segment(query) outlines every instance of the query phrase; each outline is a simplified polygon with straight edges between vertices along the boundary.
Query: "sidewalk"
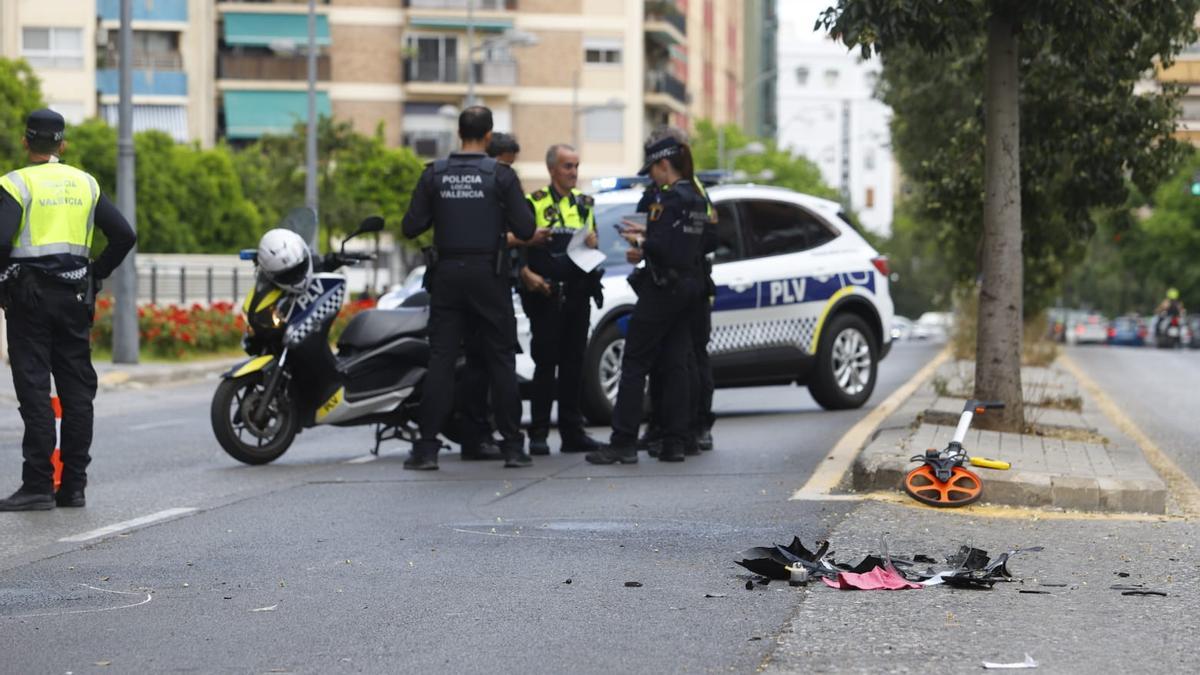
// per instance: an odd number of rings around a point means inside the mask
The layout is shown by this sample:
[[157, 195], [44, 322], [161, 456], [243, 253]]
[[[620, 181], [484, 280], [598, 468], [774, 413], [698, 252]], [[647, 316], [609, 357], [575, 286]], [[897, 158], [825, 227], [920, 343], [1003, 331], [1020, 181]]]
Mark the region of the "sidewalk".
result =
[[[97, 374], [100, 390], [108, 390], [122, 388], [138, 388], [197, 380], [217, 375], [227, 370], [235, 364], [244, 361], [246, 357], [224, 357], [219, 358], [176, 363], [160, 363], [114, 364], [108, 361], [93, 362]], [[10, 365], [0, 361], [0, 402], [15, 402], [16, 398], [13, 386]]]
[[[1022, 368], [1022, 382], [1026, 401], [1025, 418], [1041, 435], [1004, 433], [971, 429], [963, 443], [969, 454], [1008, 461], [1013, 467], [1007, 471], [975, 469], [985, 483], [981, 502], [1015, 506], [1051, 507], [1069, 510], [1163, 514], [1167, 509], [1167, 487], [1132, 440], [1126, 437], [1105, 417], [1072, 376], [1060, 366], [1045, 368]], [[909, 459], [929, 448], [943, 449], [953, 435], [955, 425], [973, 385], [974, 363], [949, 361], [875, 431], [875, 435], [855, 460], [850, 481], [856, 491], [899, 490], [906, 473], [917, 465]]]

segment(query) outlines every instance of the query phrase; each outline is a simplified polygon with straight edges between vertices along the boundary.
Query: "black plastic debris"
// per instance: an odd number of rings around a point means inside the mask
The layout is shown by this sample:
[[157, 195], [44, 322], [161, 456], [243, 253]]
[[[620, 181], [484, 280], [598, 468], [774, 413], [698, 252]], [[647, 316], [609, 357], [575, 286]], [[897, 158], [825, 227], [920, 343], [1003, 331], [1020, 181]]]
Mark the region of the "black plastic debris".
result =
[[[884, 587], [895, 588], [944, 584], [955, 588], [972, 589], [991, 589], [995, 583], [1014, 580], [1007, 563], [1018, 553], [1043, 551], [1042, 547], [1019, 548], [1006, 551], [992, 558], [986, 551], [965, 545], [944, 558], [945, 562], [940, 565], [933, 556], [915, 554], [911, 560], [890, 556], [885, 541], [880, 544], [880, 554], [869, 553], [856, 562], [836, 561], [826, 541], [819, 542], [815, 551], [806, 548], [797, 536], [790, 544], [754, 547], [743, 551], [737, 564], [758, 576], [745, 582], [747, 590], [752, 590], [755, 584], [766, 585], [771, 580], [785, 580], [794, 586], [821, 579], [833, 587], [871, 589]], [[888, 573], [895, 584], [856, 583], [856, 578], [843, 575], [869, 575], [873, 578]], [[1022, 593], [1045, 594], [1050, 592], [1026, 589]]]
[[1017, 593], [1024, 594], [1047, 594], [1045, 595], [1053, 594], [1049, 591], [1032, 589], [1020, 589]]
[[1121, 578], [1128, 578], [1131, 574], [1127, 572], [1116, 572], [1115, 575]]
[[1163, 591], [1148, 589], [1131, 589], [1122, 591], [1120, 595], [1127, 596], [1153, 596], [1168, 597], [1168, 593]]
[[644, 585], [640, 582], [636, 581], [628, 581], [624, 583], [624, 587], [635, 588], [641, 587]]

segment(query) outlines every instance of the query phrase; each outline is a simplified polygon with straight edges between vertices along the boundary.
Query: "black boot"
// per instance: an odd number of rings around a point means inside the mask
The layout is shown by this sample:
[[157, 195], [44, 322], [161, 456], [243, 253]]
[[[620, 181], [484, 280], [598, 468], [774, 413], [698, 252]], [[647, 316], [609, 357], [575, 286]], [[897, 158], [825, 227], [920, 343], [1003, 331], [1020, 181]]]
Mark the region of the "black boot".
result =
[[55, 508], [55, 499], [53, 493], [46, 493], [27, 491], [23, 488], [17, 490], [9, 497], [0, 501], [0, 511], [20, 511], [51, 510]]
[[529, 433], [529, 455], [544, 456], [550, 454], [550, 448], [547, 439], [548, 431], [539, 429], [535, 430], [531, 429]]
[[616, 447], [610, 445], [589, 453], [585, 457], [586, 461], [593, 464], [606, 465], [617, 463], [626, 464], [636, 464], [638, 460], [636, 447]]
[[[685, 460], [685, 450], [682, 444], [675, 442], [668, 442], [664, 441], [662, 448], [658, 454], [657, 459], [661, 462], [681, 462]], [[697, 454], [700, 452], [697, 450]]]
[[407, 470], [429, 471], [438, 469], [437, 455], [440, 448], [440, 444], [437, 440], [430, 441], [420, 440], [415, 443], [407, 459], [404, 461], [403, 468]]
[[80, 508], [86, 505], [85, 493], [83, 488], [70, 488], [63, 486], [55, 493], [55, 502], [58, 507]]
[[697, 439], [699, 447], [701, 451], [710, 451], [714, 449], [714, 443], [712, 434], [710, 429], [704, 429], [698, 434]]
[[504, 456], [500, 448], [493, 439], [485, 439], [476, 443], [464, 444], [461, 449], [461, 459], [464, 461], [491, 461], [504, 459]]
[[530, 455], [525, 453], [524, 448], [524, 441], [522, 439], [518, 441], [505, 441], [503, 448], [505, 468], [522, 468], [532, 466], [532, 461]]
[[663, 442], [662, 429], [654, 424], [650, 424], [642, 436], [638, 441], [637, 446], [638, 451], [647, 451], [651, 457], [657, 456]]
[[601, 449], [604, 446], [581, 430], [577, 432], [562, 434], [562, 439], [560, 451], [565, 454], [593, 452]]

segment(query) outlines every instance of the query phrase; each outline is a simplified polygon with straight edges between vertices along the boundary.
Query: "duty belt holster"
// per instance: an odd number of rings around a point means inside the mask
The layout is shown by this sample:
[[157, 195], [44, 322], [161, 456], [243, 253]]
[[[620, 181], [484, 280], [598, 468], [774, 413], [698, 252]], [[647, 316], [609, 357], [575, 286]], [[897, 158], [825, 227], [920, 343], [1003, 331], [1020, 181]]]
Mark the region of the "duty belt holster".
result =
[[428, 292], [432, 294], [433, 277], [438, 263], [439, 257], [436, 247], [431, 246], [422, 249], [422, 255], [426, 269], [421, 286]]

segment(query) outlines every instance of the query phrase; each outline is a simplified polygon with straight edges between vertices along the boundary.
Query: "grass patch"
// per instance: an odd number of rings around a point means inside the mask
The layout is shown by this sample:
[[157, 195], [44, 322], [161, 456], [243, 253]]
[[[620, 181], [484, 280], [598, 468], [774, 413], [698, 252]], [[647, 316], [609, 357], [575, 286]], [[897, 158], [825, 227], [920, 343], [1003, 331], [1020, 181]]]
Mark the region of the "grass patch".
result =
[[[975, 361], [978, 335], [978, 290], [973, 287], [960, 287], [955, 293], [955, 305], [957, 309], [953, 331], [951, 335], [951, 346], [954, 357], [959, 360]], [[1023, 326], [1021, 366], [1047, 367], [1055, 361], [1059, 353], [1058, 344], [1046, 338], [1047, 330], [1047, 320], [1044, 314], [1040, 314], [1027, 320]]]

